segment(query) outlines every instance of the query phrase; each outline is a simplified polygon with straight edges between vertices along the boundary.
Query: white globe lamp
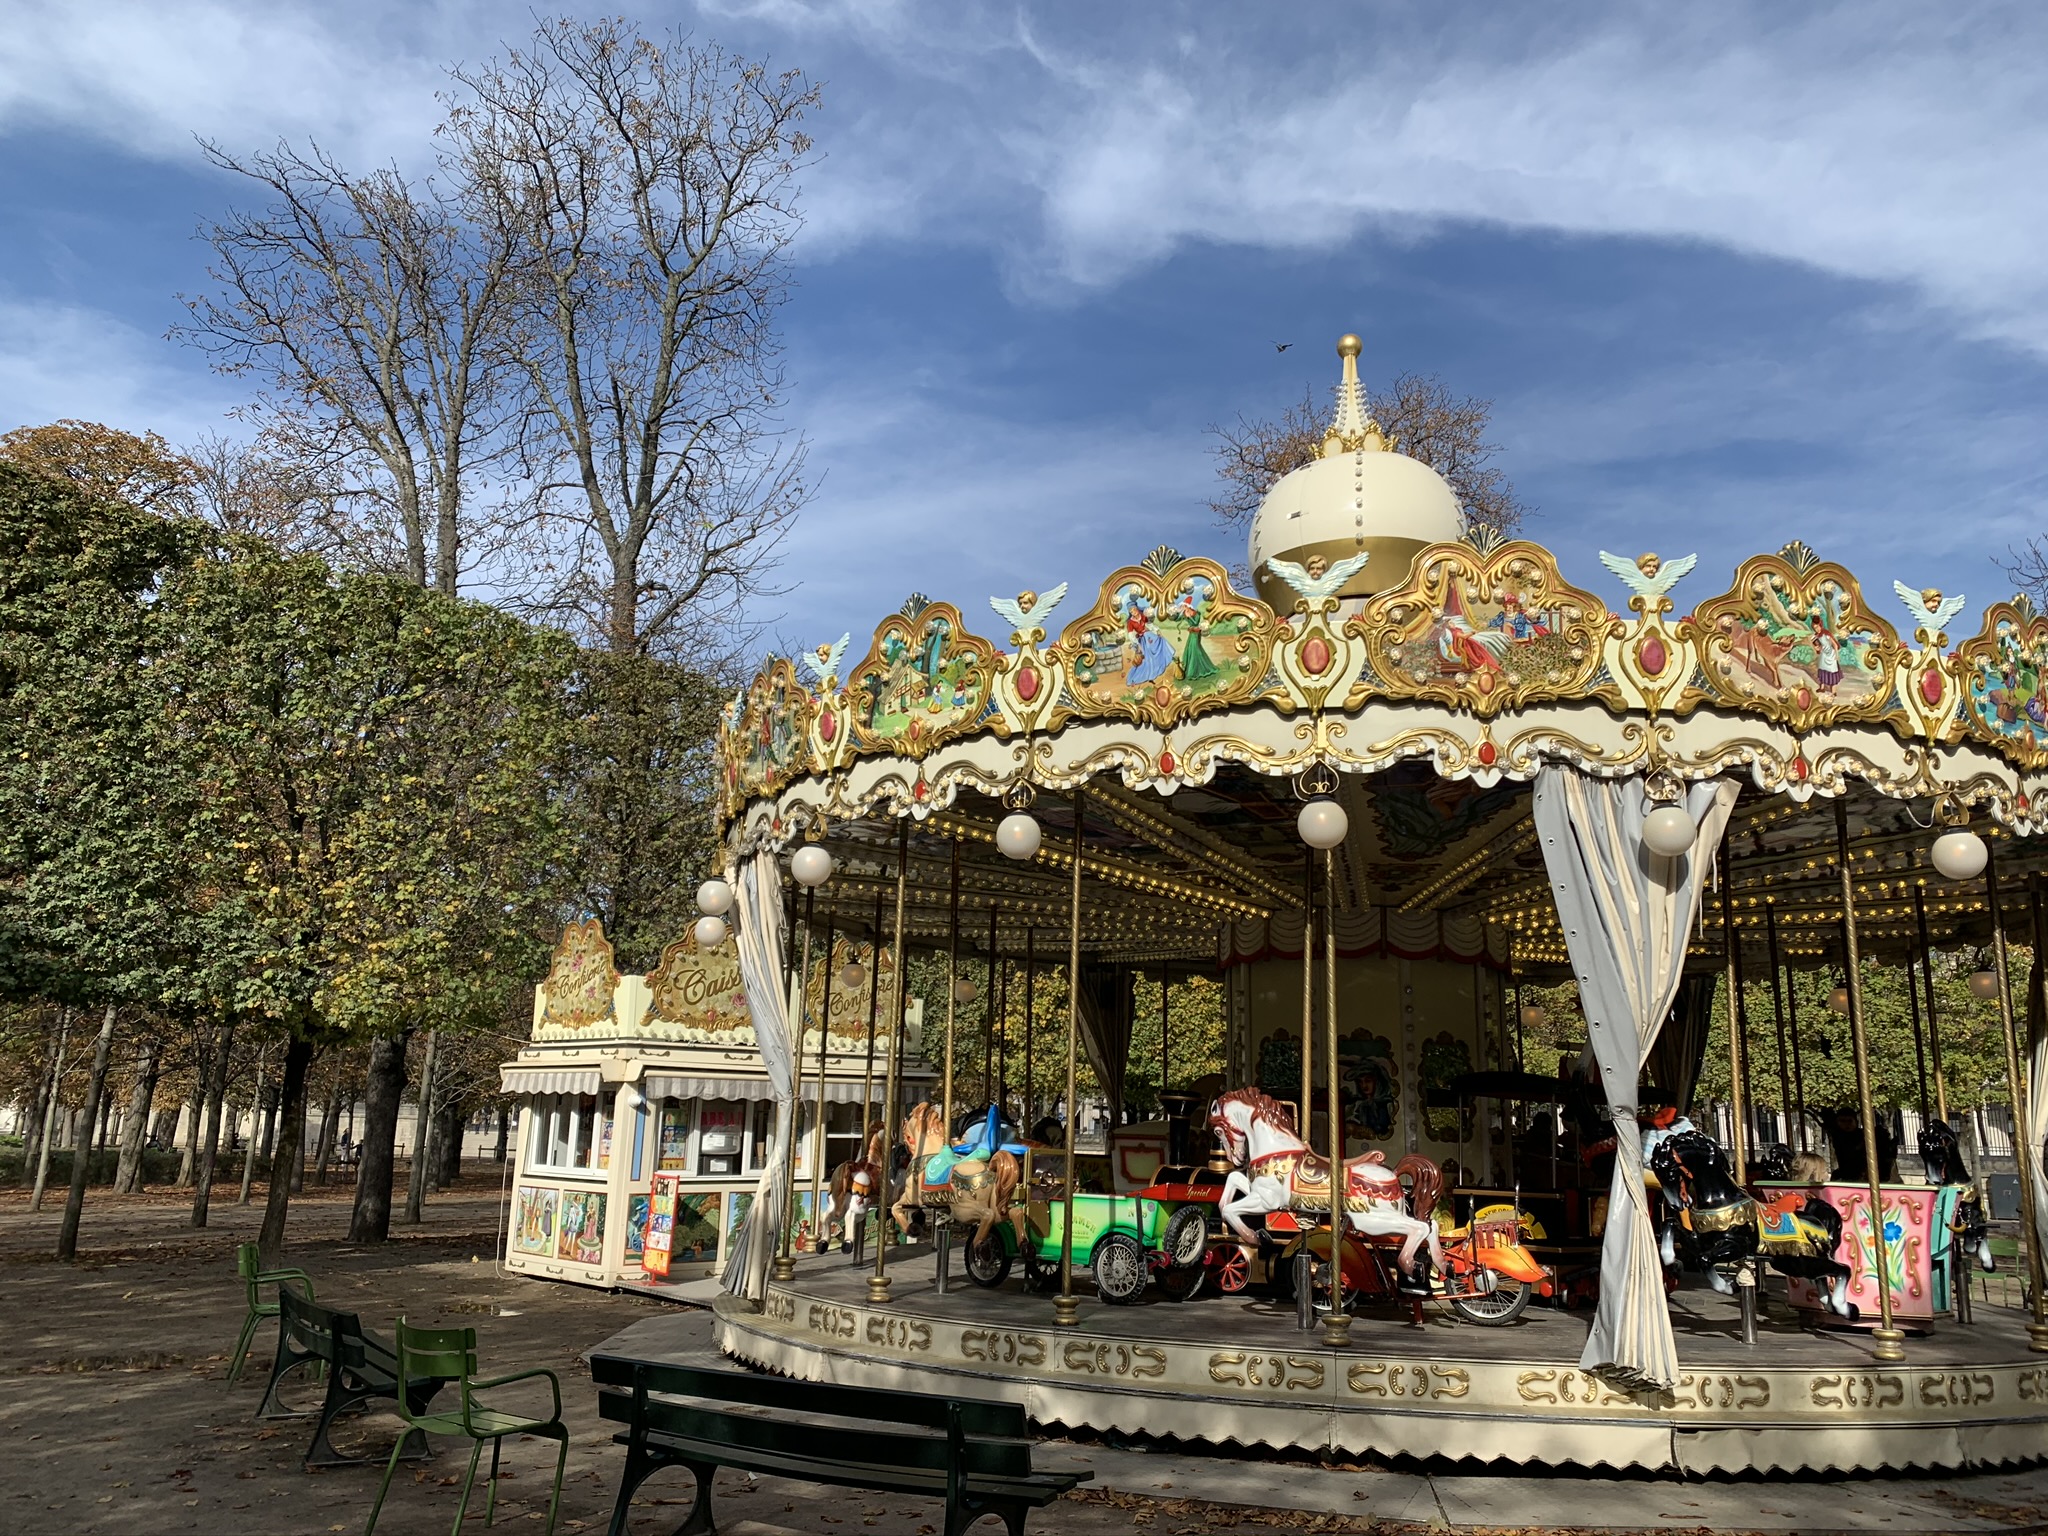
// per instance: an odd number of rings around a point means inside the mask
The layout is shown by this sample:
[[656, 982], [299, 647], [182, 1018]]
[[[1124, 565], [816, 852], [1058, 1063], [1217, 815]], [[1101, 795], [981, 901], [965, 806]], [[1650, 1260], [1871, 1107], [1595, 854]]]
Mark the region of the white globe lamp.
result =
[[1038, 853], [1042, 840], [1042, 830], [1038, 822], [1028, 812], [1016, 811], [1006, 816], [999, 825], [996, 834], [996, 842], [999, 850], [1010, 859], [1020, 861], [1031, 859]]
[[1999, 983], [1997, 974], [1988, 968], [1972, 972], [1968, 982], [1971, 993], [1978, 999], [1988, 1001], [1996, 999], [1999, 994]]
[[1304, 804], [1298, 814], [1297, 829], [1302, 841], [1314, 850], [1329, 850], [1341, 844], [1348, 834], [1348, 814], [1334, 798], [1318, 797]]
[[843, 988], [849, 991], [858, 991], [864, 986], [866, 979], [866, 969], [858, 960], [850, 960], [843, 965], [838, 974], [838, 981]]
[[1828, 995], [1827, 1004], [1830, 1010], [1845, 1016], [1849, 1010], [1849, 994], [1846, 986], [1835, 986]]
[[714, 877], [701, 883], [695, 897], [701, 912], [714, 917], [721, 917], [732, 909], [734, 901], [734, 893], [729, 883], [721, 877]]
[[795, 851], [790, 860], [790, 871], [797, 884], [807, 888], [815, 888], [827, 882], [835, 872], [835, 862], [828, 849], [816, 844], [808, 844]]
[[953, 983], [952, 994], [955, 1001], [963, 1005], [973, 1003], [978, 995], [978, 989], [972, 978], [960, 977]]
[[1527, 1029], [1538, 1028], [1546, 1022], [1546, 1014], [1541, 1006], [1534, 1004], [1526, 1004], [1520, 1010], [1520, 1024]]
[[1677, 858], [1689, 853], [1694, 845], [1696, 829], [1690, 817], [1678, 805], [1664, 804], [1650, 811], [1644, 818], [1642, 840], [1648, 851], [1660, 857]]
[[1931, 856], [1936, 870], [1946, 879], [1959, 881], [1975, 878], [1985, 870], [1988, 857], [1988, 848], [1980, 836], [1966, 829], [1955, 829], [1942, 834], [1932, 845]]
[[700, 951], [717, 947], [724, 942], [728, 934], [728, 925], [722, 916], [708, 914], [699, 918], [694, 927], [694, 934]]

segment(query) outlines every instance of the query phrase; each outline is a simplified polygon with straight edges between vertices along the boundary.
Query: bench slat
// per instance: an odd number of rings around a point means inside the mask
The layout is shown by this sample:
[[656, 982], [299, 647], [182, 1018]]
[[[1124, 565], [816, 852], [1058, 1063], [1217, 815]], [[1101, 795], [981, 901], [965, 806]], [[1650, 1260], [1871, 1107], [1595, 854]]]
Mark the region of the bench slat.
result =
[[[860, 1487], [882, 1491], [943, 1496], [946, 1488], [946, 1472], [892, 1465], [860, 1465], [848, 1459], [808, 1457], [798, 1453], [749, 1448], [658, 1432], [649, 1436], [648, 1445], [682, 1459], [714, 1462], [722, 1466], [834, 1486]], [[1011, 1498], [1038, 1506], [1051, 1502], [1069, 1489], [1093, 1478], [1093, 1472], [1039, 1472], [1011, 1476], [969, 1473], [961, 1478], [965, 1489], [971, 1496]], [[623, 1433], [614, 1437], [616, 1443], [628, 1443], [630, 1436]]]
[[[642, 1361], [600, 1354], [589, 1357], [593, 1380], [599, 1385], [632, 1390], [638, 1369], [650, 1392], [855, 1419], [913, 1425], [944, 1432], [949, 1399], [896, 1390], [804, 1382], [747, 1372]], [[1020, 1404], [958, 1398], [963, 1430], [970, 1435], [1026, 1438], [1028, 1419]]]

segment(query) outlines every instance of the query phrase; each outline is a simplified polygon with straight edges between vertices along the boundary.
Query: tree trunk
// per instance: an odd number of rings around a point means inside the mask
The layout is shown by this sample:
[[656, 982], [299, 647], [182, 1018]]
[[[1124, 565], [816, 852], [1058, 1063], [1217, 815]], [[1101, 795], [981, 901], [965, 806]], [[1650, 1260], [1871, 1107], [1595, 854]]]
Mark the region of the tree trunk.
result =
[[212, 1069], [204, 1096], [205, 1106], [197, 1166], [195, 1172], [194, 1199], [190, 1224], [195, 1228], [204, 1228], [207, 1224], [211, 1192], [225, 1108], [226, 1083], [232, 1047], [234, 1027], [231, 1022], [222, 1026], [213, 1056]]
[[67, 1043], [70, 1009], [61, 1010], [57, 1042], [38, 1153], [31, 1205], [31, 1212], [40, 1211], [47, 1180], [55, 1131], [65, 1049]]
[[432, 1136], [437, 1062], [438, 1030], [429, 1030], [422, 1079], [417, 1093], [416, 1114], [407, 1200], [403, 1219], [408, 1225], [422, 1222]]
[[154, 1114], [153, 1102], [162, 1056], [160, 1045], [153, 1037], [144, 1041], [135, 1069], [135, 1079], [127, 1116], [123, 1122], [115, 1184], [116, 1194], [139, 1193], [146, 1181], [145, 1157], [150, 1127]]
[[33, 1184], [46, 1134], [46, 1124], [53, 1093], [60, 1076], [57, 1044], [63, 1032], [64, 1013], [60, 1010], [58, 1020], [50, 1031], [51, 1053], [45, 1064], [45, 1070], [38, 1078], [32, 1098], [27, 1107], [24, 1124], [24, 1152], [19, 1178], [24, 1189]]
[[317, 1150], [316, 1182], [323, 1187], [329, 1183], [329, 1164], [335, 1149], [343, 1088], [344, 1066], [344, 1052], [337, 1047], [331, 1086], [323, 1112]]
[[497, 1111], [497, 1133], [493, 1161], [502, 1165], [507, 1160], [510, 1119], [511, 1110], [508, 1103], [501, 1102]]
[[263, 1084], [267, 1059], [267, 1045], [259, 1051], [254, 1089], [252, 1097], [249, 1135], [245, 1140], [238, 1204], [245, 1206], [250, 1203], [252, 1178], [256, 1159], [255, 1150], [256, 1134], [260, 1126]]
[[434, 1165], [432, 1171], [434, 1188], [438, 1191], [445, 1190], [459, 1179], [465, 1119], [458, 1104], [451, 1103], [437, 1109]]
[[198, 1151], [206, 1088], [211, 1076], [214, 1037], [211, 1031], [203, 1031], [196, 1034], [193, 1070], [195, 1079], [183, 1111], [186, 1115], [185, 1142], [177, 1183], [180, 1188], [191, 1187], [196, 1173]]
[[364, 1118], [355, 1196], [348, 1236], [349, 1243], [376, 1243], [388, 1239], [396, 1128], [405, 1075], [406, 1034], [380, 1038], [373, 1040], [366, 1069]]
[[290, 1200], [292, 1179], [277, 1176], [280, 1161], [287, 1169], [298, 1165], [303, 1139], [306, 1077], [313, 1055], [313, 1044], [295, 1031], [287, 1044], [280, 1094], [281, 1109], [278, 1145], [274, 1151], [267, 1201], [259, 1241], [260, 1261], [265, 1269], [276, 1268], [281, 1257]]
[[102, 1027], [96, 1040], [83, 1117], [88, 1133], [83, 1144], [74, 1149], [71, 1182], [61, 1222], [56, 1254], [59, 1261], [68, 1262], [75, 1258], [78, 1231], [83, 1209], [92, 1153], [90, 1130], [98, 1118], [103, 1100], [111, 1045], [116, 1019], [116, 1006], [111, 1001], [105, 1007]]
[[111, 1094], [103, 1094], [99, 1109], [98, 1118], [98, 1129], [94, 1148], [96, 1152], [103, 1153], [107, 1150], [112, 1128], [112, 1114], [115, 1102], [115, 1096]]
[[275, 1141], [277, 1129], [277, 1107], [274, 1093], [271, 1099], [265, 1101], [259, 1093], [255, 1119], [252, 1125], [252, 1142], [260, 1137], [261, 1145], [261, 1155], [275, 1167]]

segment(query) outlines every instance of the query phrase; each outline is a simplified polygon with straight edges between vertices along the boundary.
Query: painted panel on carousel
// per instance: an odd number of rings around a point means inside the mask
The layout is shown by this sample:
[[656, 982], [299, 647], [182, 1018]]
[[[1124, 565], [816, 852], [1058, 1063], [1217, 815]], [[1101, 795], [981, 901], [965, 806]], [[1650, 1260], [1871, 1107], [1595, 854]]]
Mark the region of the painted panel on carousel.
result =
[[663, 948], [657, 968], [646, 977], [652, 1003], [643, 1033], [652, 1037], [718, 1044], [752, 1045], [755, 1039], [734, 944], [724, 943], [707, 952], [700, 949], [693, 928]]
[[1068, 659], [1069, 691], [1076, 714], [1125, 716], [1163, 726], [1211, 710], [1249, 701], [1264, 688], [1269, 668], [1274, 620], [1265, 604], [1233, 593], [1222, 565], [1208, 559], [1184, 558], [1162, 546], [1140, 565], [1119, 569], [1102, 586], [1096, 607], [1063, 630], [1060, 647]]
[[1419, 1076], [1424, 1108], [1422, 1112], [1425, 1132], [1434, 1141], [1462, 1143], [1471, 1140], [1477, 1111], [1470, 1099], [1460, 1103], [1441, 1103], [1440, 1096], [1447, 1092], [1451, 1083], [1473, 1070], [1470, 1044], [1446, 1030], [1422, 1041], [1419, 1056]]
[[1418, 553], [1408, 582], [1372, 597], [1349, 627], [1367, 638], [1371, 674], [1353, 689], [1349, 703], [1354, 708], [1374, 694], [1438, 700], [1485, 717], [1541, 699], [1585, 697], [1613, 691], [1601, 688], [1603, 642], [1610, 620], [1603, 600], [1563, 580], [1550, 553], [1528, 541], [1513, 541], [1485, 550], [1470, 544], [1435, 544]]
[[1361, 1028], [1339, 1037], [1338, 1057], [1344, 1096], [1344, 1114], [1347, 1146], [1354, 1141], [1382, 1141], [1393, 1137], [1400, 1096], [1399, 1076], [1394, 1045], [1387, 1036]]
[[1972, 732], [1991, 741], [2015, 745], [2029, 762], [2048, 754], [2048, 619], [2035, 612], [2030, 601], [2022, 596], [1995, 605], [1987, 612], [1983, 632], [1960, 645], [1957, 654], [1963, 668], [1967, 693], [1966, 724]]
[[900, 611], [879, 625], [867, 656], [848, 674], [848, 701], [856, 738], [863, 747], [919, 756], [943, 740], [977, 725], [986, 704], [995, 651], [988, 642], [968, 632], [958, 608], [949, 603], [932, 603], [915, 594]]
[[748, 688], [726, 707], [722, 742], [728, 802], [736, 806], [751, 798], [773, 794], [811, 767], [808, 739], [813, 697], [798, 678], [794, 664], [788, 658], [771, 658]]
[[[829, 954], [817, 956], [805, 986], [805, 1035], [815, 1037], [821, 1012], [828, 1008], [827, 981], [831, 980], [826, 1037], [840, 1050], [858, 1048], [868, 1039], [871, 998], [879, 998], [879, 1007], [887, 1007], [894, 991], [895, 969], [893, 949], [884, 945], [878, 961], [874, 944], [857, 942], [842, 935], [835, 938]], [[839, 982], [839, 973], [850, 963], [859, 963], [865, 975], [862, 986], [850, 989]]]
[[615, 967], [613, 948], [597, 918], [568, 924], [553, 954], [542, 1016], [535, 1038], [567, 1038], [612, 1018], [619, 977]]
[[[1942, 1188], [1886, 1186], [1882, 1190], [1887, 1277], [1894, 1318], [1928, 1319], [1936, 1308], [1931, 1264], [1938, 1246], [1935, 1225]], [[1849, 1269], [1846, 1298], [1859, 1309], [1865, 1321], [1874, 1323], [1879, 1313], [1876, 1244], [1869, 1217], [1870, 1199], [1867, 1185], [1830, 1184], [1819, 1188], [1821, 1195], [1841, 1213], [1842, 1230], [1834, 1256]], [[1810, 1280], [1795, 1278], [1788, 1281], [1788, 1298], [1795, 1307], [1814, 1311], [1823, 1307], [1823, 1295]]]
[[1820, 561], [1806, 545], [1794, 542], [1778, 554], [1753, 557], [1738, 569], [1732, 590], [1698, 606], [1691, 624], [1708, 687], [1721, 702], [1760, 711], [1800, 731], [1831, 721], [1880, 718], [1892, 709], [1891, 684], [1902, 647], [1890, 625], [1866, 606], [1854, 578], [1839, 564]]

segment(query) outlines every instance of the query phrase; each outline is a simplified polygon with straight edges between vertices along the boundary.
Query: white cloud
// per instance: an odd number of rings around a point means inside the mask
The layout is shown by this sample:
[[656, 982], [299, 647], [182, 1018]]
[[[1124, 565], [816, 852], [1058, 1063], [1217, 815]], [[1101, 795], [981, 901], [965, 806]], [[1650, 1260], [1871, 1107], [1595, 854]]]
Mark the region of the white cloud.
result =
[[234, 432], [226, 414], [239, 398], [233, 389], [190, 367], [190, 355], [103, 312], [88, 307], [0, 299], [0, 430], [70, 418], [100, 421], [132, 431], [157, 431], [174, 444], [189, 443], [208, 431]]

